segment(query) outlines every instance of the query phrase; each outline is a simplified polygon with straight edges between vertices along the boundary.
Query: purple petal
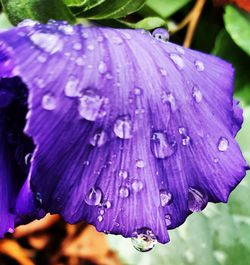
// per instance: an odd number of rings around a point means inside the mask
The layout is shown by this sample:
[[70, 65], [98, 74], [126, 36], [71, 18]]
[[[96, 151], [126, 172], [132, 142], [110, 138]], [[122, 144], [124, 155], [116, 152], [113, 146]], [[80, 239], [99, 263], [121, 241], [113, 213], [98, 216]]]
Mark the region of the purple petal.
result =
[[[245, 175], [246, 163], [234, 138], [242, 121], [242, 115], [233, 102], [233, 71], [232, 66], [217, 58], [154, 39], [151, 35], [143, 31], [119, 30], [104, 28], [84, 28], [80, 26], [72, 27], [64, 23], [23, 27], [0, 34], [1, 38], [14, 54], [15, 62], [11, 60], [10, 65], [14, 64], [11, 74], [20, 73], [21, 78], [29, 88], [29, 112], [25, 132], [33, 138], [36, 146], [30, 173], [32, 189], [41, 195], [42, 204], [49, 212], [62, 214], [67, 221], [72, 223], [84, 220], [95, 225], [98, 230], [133, 237], [142, 231], [163, 243], [168, 241], [167, 228], [174, 228], [182, 223], [191, 212], [203, 210], [208, 201], [219, 202], [226, 202], [230, 193]], [[1, 68], [4, 75], [7, 71]]]

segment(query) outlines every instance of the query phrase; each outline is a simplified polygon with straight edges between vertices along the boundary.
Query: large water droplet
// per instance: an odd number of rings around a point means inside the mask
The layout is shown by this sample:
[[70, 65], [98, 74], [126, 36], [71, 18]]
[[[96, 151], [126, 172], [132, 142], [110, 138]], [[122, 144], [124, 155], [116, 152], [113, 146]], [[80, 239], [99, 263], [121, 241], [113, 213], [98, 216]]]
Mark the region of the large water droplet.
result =
[[125, 115], [118, 117], [116, 121], [115, 122], [113, 130], [117, 137], [121, 138], [122, 139], [128, 139], [132, 137], [133, 129], [132, 123], [131, 119], [129, 115]]
[[155, 157], [159, 159], [163, 159], [167, 158], [171, 156], [175, 153], [177, 145], [176, 146], [176, 142], [169, 143], [166, 134], [162, 132], [154, 132], [152, 136], [151, 143], [151, 150]]
[[218, 150], [222, 152], [224, 152], [228, 149], [229, 145], [229, 141], [224, 137], [222, 137], [219, 139], [218, 146]]
[[204, 62], [202, 62], [198, 60], [195, 61], [195, 66], [198, 72], [199, 71], [201, 72], [204, 71], [205, 67], [203, 63]]
[[69, 76], [69, 77], [64, 90], [66, 96], [71, 97], [78, 97], [79, 95], [79, 91], [78, 87], [79, 83], [79, 79], [76, 76], [73, 75]]
[[120, 177], [124, 179], [127, 179], [128, 177], [128, 171], [127, 171], [123, 169], [121, 169], [118, 174], [119, 176]]
[[169, 33], [166, 29], [160, 28], [155, 29], [152, 33], [152, 36], [156, 39], [162, 42], [167, 42], [169, 41], [169, 37], [170, 37]]
[[122, 198], [127, 198], [129, 195], [129, 189], [125, 186], [121, 186], [119, 189], [119, 196]]
[[192, 95], [193, 97], [197, 103], [201, 102], [201, 101], [203, 97], [201, 90], [196, 86], [194, 86], [193, 89]]
[[156, 237], [150, 229], [146, 228], [142, 228], [133, 233], [131, 240], [132, 240], [132, 243], [135, 249], [141, 252], [146, 252], [151, 250], [157, 243], [157, 239]]
[[90, 139], [90, 143], [91, 145], [99, 147], [103, 145], [107, 142], [107, 134], [103, 131], [95, 133], [95, 135]]
[[139, 158], [136, 162], [136, 167], [139, 168], [144, 168], [145, 167], [145, 163], [144, 160], [140, 159]]
[[63, 43], [60, 39], [58, 35], [54, 34], [40, 32], [36, 32], [30, 36], [30, 39], [33, 43], [34, 44], [43, 50], [51, 54], [53, 54], [62, 50], [63, 48]]
[[190, 211], [194, 212], [198, 212], [202, 210], [206, 206], [207, 202], [207, 196], [202, 194], [201, 192], [196, 189], [192, 188], [189, 188], [188, 193], [188, 207]]
[[52, 95], [48, 93], [49, 94], [45, 94], [42, 99], [42, 105], [43, 109], [48, 110], [54, 110], [56, 108], [57, 104], [56, 98]]
[[102, 199], [102, 191], [98, 188], [91, 188], [87, 195], [86, 194], [85, 201], [88, 205], [95, 206], [100, 204]]
[[172, 203], [173, 199], [173, 197], [171, 193], [166, 191], [167, 190], [160, 190], [160, 199], [162, 207], [164, 207]]
[[131, 185], [134, 192], [140, 192], [143, 188], [143, 183], [139, 180], [133, 180], [132, 185]]
[[94, 121], [98, 118], [104, 117], [106, 115], [106, 111], [105, 108], [108, 103], [108, 99], [104, 98], [99, 95], [95, 91], [91, 89], [86, 89], [88, 90], [85, 90], [81, 97], [79, 99], [80, 103], [78, 109], [80, 116], [90, 121]]
[[183, 59], [177, 54], [172, 53], [171, 55], [170, 53], [170, 57], [171, 59], [179, 70], [182, 70], [183, 69], [185, 65]]

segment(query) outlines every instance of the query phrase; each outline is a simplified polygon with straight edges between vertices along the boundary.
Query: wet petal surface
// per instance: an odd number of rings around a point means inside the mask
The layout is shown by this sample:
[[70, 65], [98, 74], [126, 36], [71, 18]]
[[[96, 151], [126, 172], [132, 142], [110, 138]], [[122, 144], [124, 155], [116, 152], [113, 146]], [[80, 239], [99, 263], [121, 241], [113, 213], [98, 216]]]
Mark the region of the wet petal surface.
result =
[[[203, 210], [208, 201], [227, 201], [230, 192], [238, 184], [245, 174], [246, 163], [234, 138], [242, 122], [240, 110], [233, 101], [233, 70], [231, 66], [220, 59], [180, 47], [162, 40], [159, 36], [155, 39], [148, 33], [143, 31], [119, 30], [104, 28], [84, 28], [80, 26], [72, 27], [64, 23], [23, 27], [2, 34], [1, 38], [16, 60], [10, 60], [9, 68], [1, 68], [2, 75], [18, 73], [29, 89], [29, 111], [25, 132], [34, 139], [36, 146], [30, 173], [32, 189], [41, 196], [42, 207], [53, 213], [61, 213], [68, 222], [77, 222], [83, 219], [95, 225], [98, 230], [132, 237], [141, 230], [150, 231], [150, 237], [163, 243], [169, 240], [167, 230], [179, 226], [191, 212]], [[2, 48], [1, 57], [6, 53], [6, 48]], [[146, 237], [138, 235], [140, 239]]]

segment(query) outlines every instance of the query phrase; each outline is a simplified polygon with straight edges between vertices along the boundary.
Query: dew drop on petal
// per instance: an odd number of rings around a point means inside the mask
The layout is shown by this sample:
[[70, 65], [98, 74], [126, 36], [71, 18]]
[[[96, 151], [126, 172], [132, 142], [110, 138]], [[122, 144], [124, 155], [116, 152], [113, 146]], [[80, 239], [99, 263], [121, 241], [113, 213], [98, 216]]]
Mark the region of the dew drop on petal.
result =
[[143, 183], [139, 180], [135, 180], [131, 183], [133, 184], [131, 185], [134, 192], [140, 192], [143, 188]]
[[106, 63], [103, 61], [101, 61], [98, 67], [98, 70], [100, 74], [105, 74], [106, 73], [108, 69]]
[[170, 57], [171, 59], [179, 70], [182, 70], [183, 69], [185, 65], [183, 59], [177, 54], [174, 53], [170, 54]]
[[74, 33], [74, 27], [66, 23], [67, 24], [63, 24], [59, 25], [58, 29], [64, 33], [66, 35], [73, 35]]
[[90, 44], [87, 46], [87, 48], [89, 51], [93, 51], [95, 49], [94, 45]]
[[195, 66], [198, 72], [199, 71], [201, 72], [204, 71], [205, 67], [203, 63], [204, 62], [202, 62], [198, 60], [195, 61]]
[[112, 205], [110, 201], [107, 201], [103, 203], [102, 206], [106, 209], [112, 208], [111, 207]]
[[41, 32], [36, 32], [30, 36], [30, 40], [31, 40], [33, 44], [37, 46], [46, 52], [53, 54], [62, 50], [63, 48], [63, 43], [60, 39], [58, 35], [54, 34], [45, 33]]
[[75, 62], [78, 66], [82, 66], [85, 65], [85, 58], [81, 57], [77, 57], [75, 60]]
[[171, 156], [175, 153], [176, 149], [176, 142], [169, 143], [167, 137], [165, 133], [161, 132], [154, 132], [151, 139], [151, 150], [154, 156], [159, 159], [163, 159], [167, 158]]
[[46, 56], [43, 54], [37, 56], [37, 61], [41, 63], [45, 63], [47, 60], [47, 56]]
[[79, 79], [75, 76], [74, 75], [70, 75], [66, 83], [64, 91], [66, 96], [71, 97], [78, 97], [79, 95], [79, 91], [78, 87], [79, 83]]
[[123, 169], [121, 169], [118, 174], [119, 176], [120, 177], [124, 179], [127, 179], [128, 177], [128, 171], [127, 171]]
[[218, 150], [222, 152], [224, 152], [228, 149], [229, 145], [229, 144], [228, 140], [224, 137], [222, 137], [219, 139], [218, 146]]
[[166, 104], [166, 103], [170, 105], [172, 111], [175, 111], [177, 109], [176, 102], [174, 96], [170, 93], [163, 92], [161, 96], [162, 103], [165, 104]]
[[120, 116], [116, 119], [113, 130], [117, 137], [118, 137], [122, 139], [130, 139], [132, 136], [133, 132], [133, 128], [131, 119], [129, 115], [122, 115], [124, 116]]
[[142, 159], [138, 159], [136, 162], [136, 167], [139, 168], [144, 168], [145, 167], [145, 163]]
[[152, 33], [152, 36], [156, 39], [162, 42], [167, 42], [169, 41], [169, 37], [170, 37], [169, 33], [166, 29], [160, 28], [155, 29]]
[[12, 233], [14, 233], [14, 229], [10, 227], [9, 226], [8, 233], [14, 234]]
[[137, 87], [135, 88], [134, 89], [134, 93], [137, 97], [138, 96], [142, 95], [142, 89]]
[[183, 136], [182, 143], [185, 147], [186, 146], [189, 145], [191, 138], [189, 136], [185, 136], [184, 138]]
[[103, 145], [107, 142], [107, 134], [103, 131], [95, 133], [93, 137], [90, 139], [90, 143], [92, 146], [96, 146], [99, 147]]
[[132, 243], [135, 249], [141, 252], [146, 252], [151, 250], [157, 243], [157, 239], [156, 237], [150, 229], [146, 228], [140, 228], [132, 234], [132, 239], [131, 237]]
[[105, 106], [108, 102], [108, 99], [106, 98], [101, 97], [100, 95], [95, 92], [97, 91], [90, 89], [88, 89], [84, 91], [82, 95], [79, 99], [79, 104], [78, 109], [80, 116], [90, 121], [94, 121], [98, 118], [100, 118], [106, 115]]
[[194, 99], [197, 103], [200, 103], [203, 97], [201, 90], [196, 86], [193, 87], [192, 95]]
[[161, 206], [164, 207], [172, 203], [173, 199], [173, 197], [171, 193], [166, 191], [167, 190], [160, 190], [160, 196]]
[[119, 189], [119, 196], [122, 198], [127, 198], [128, 197], [130, 192], [129, 193], [129, 189], [125, 186], [121, 186]]
[[123, 42], [122, 38], [121, 38], [118, 36], [112, 38], [113, 43], [118, 44], [116, 45], [121, 45]]
[[102, 222], [103, 220], [103, 216], [102, 215], [98, 215], [97, 218], [98, 222]]
[[178, 52], [182, 55], [186, 54], [185, 53], [184, 47], [183, 49], [181, 46], [176, 46], [176, 48], [175, 48], [177, 52]]
[[207, 197], [208, 196], [203, 195], [201, 192], [196, 189], [192, 188], [189, 188], [188, 193], [188, 207], [190, 211], [194, 212], [198, 212], [202, 210], [203, 210], [207, 203], [208, 202]]
[[73, 44], [73, 49], [78, 51], [82, 49], [82, 47], [81, 43], [78, 42]]
[[171, 218], [170, 214], [166, 214], [165, 217], [165, 222], [167, 227], [171, 225]]
[[102, 199], [102, 191], [100, 189], [96, 188], [91, 188], [87, 195], [86, 194], [85, 201], [86, 203], [91, 206], [95, 206], [100, 204]]
[[38, 22], [30, 19], [25, 19], [19, 23], [18, 24], [17, 26], [20, 27], [32, 27], [32, 29], [35, 25], [40, 24]]
[[35, 192], [35, 200], [40, 204], [38, 205], [42, 205], [42, 201], [43, 202], [41, 193], [37, 192], [36, 194]]
[[48, 110], [54, 110], [56, 108], [57, 104], [56, 98], [52, 95], [48, 93], [49, 94], [45, 94], [42, 99], [42, 105], [43, 109]]

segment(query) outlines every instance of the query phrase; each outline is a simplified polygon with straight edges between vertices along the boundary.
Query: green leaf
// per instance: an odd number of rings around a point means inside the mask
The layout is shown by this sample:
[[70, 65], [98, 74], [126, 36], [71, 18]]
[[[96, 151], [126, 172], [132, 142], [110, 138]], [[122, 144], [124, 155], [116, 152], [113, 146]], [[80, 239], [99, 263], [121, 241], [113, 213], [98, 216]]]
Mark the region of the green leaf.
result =
[[148, 17], [144, 19], [136, 23], [135, 23], [134, 27], [137, 28], [141, 28], [146, 30], [150, 30], [160, 27], [165, 27], [166, 25], [166, 21], [161, 18], [157, 17]]
[[82, 6], [89, 0], [64, 0], [64, 3], [68, 6]]
[[[124, 264], [135, 265], [152, 265], [156, 264], [165, 265], [248, 265], [250, 258], [250, 206], [249, 202], [250, 180], [250, 174], [249, 174], [232, 193], [228, 204], [214, 204], [210, 203], [202, 213], [195, 213], [188, 217], [185, 224], [174, 230], [169, 231], [171, 240], [167, 245], [158, 245], [150, 252], [142, 254], [132, 248], [131, 240], [122, 238], [117, 236], [110, 236], [109, 239], [111, 245], [119, 254], [122, 259]], [[245, 117], [245, 121], [242, 129], [238, 136], [238, 140], [241, 145], [244, 154], [250, 163], [250, 141], [249, 137], [250, 133], [250, 106], [244, 109]]]
[[74, 22], [74, 18], [70, 11], [64, 3], [60, 0], [2, 0], [2, 4], [5, 12], [9, 18], [11, 22], [15, 25], [21, 21], [25, 19], [31, 19], [39, 21], [45, 23], [50, 19], [61, 20], [65, 20], [70, 22]]
[[12, 26], [7, 17], [4, 13], [1, 13], [0, 16], [0, 29], [8, 29], [12, 27]]
[[167, 18], [169, 17], [176, 12], [186, 5], [186, 4], [190, 2], [190, 0], [147, 0], [144, 8], [142, 9], [144, 9], [146, 13], [151, 13], [152, 15], [152, 12], [159, 16], [160, 16], [163, 18]]
[[235, 69], [235, 84], [236, 96], [245, 102], [245, 104], [250, 104], [250, 78], [249, 71], [250, 61], [250, 57], [239, 48], [233, 41], [228, 33], [223, 29], [218, 35], [215, 43], [215, 47], [212, 53], [217, 56], [221, 57], [231, 63]]
[[92, 8], [85, 12], [83, 12], [78, 15], [85, 17], [98, 20], [99, 19], [120, 18], [125, 16], [136, 11], [142, 7], [145, 1], [146, 0], [106, 0], [106, 1], [93, 8]]
[[244, 50], [249, 56], [250, 54], [250, 42], [249, 44], [250, 36], [250, 14], [241, 10], [240, 10], [235, 7], [229, 5], [225, 8], [226, 12], [224, 16], [224, 20], [226, 29], [236, 44]]

